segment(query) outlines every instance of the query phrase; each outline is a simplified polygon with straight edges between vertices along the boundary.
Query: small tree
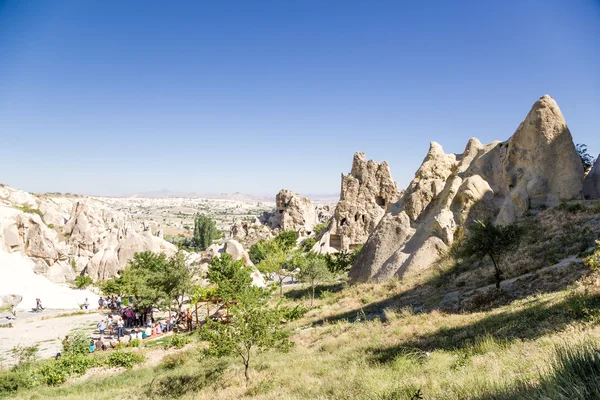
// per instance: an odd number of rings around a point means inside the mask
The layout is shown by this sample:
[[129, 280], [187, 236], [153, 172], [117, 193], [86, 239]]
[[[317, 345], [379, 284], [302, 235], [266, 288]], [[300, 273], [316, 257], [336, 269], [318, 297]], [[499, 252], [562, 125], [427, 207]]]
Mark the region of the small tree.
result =
[[294, 247], [296, 246], [297, 235], [295, 231], [291, 230], [287, 230], [289, 231], [283, 231], [280, 233], [278, 235], [274, 240], [275, 241], [285, 250], [290, 250]]
[[192, 247], [197, 248], [203, 251], [211, 245], [214, 240], [220, 237], [220, 232], [217, 228], [214, 220], [207, 216], [196, 214], [194, 221], [194, 229], [192, 241]]
[[494, 275], [497, 289], [499, 289], [503, 276], [500, 264], [501, 257], [518, 244], [522, 232], [521, 228], [514, 224], [503, 226], [495, 226], [489, 218], [485, 221], [476, 220], [470, 231], [469, 235], [455, 248], [455, 255], [462, 257], [472, 257], [470, 256], [482, 257], [489, 256], [494, 266], [495, 271]]
[[255, 353], [270, 349], [275, 349], [286, 351], [290, 348], [289, 334], [281, 325], [281, 317], [279, 311], [267, 307], [263, 296], [259, 292], [264, 290], [253, 288], [257, 290], [248, 290], [238, 297], [237, 302], [230, 309], [231, 320], [228, 324], [224, 324], [210, 320], [202, 327], [200, 334], [203, 339], [209, 342], [209, 353], [219, 356], [226, 355], [238, 355], [244, 364], [245, 383], [247, 387], [250, 380], [249, 369]]
[[293, 270], [292, 255], [288, 255], [278, 244], [277, 248], [269, 253], [257, 266], [260, 272], [264, 274], [278, 283], [280, 296], [283, 297], [283, 281], [293, 275]]
[[252, 282], [251, 269], [243, 264], [243, 260], [233, 261], [231, 255], [224, 253], [219, 258], [214, 257], [208, 269], [207, 275], [207, 279], [218, 286], [216, 293], [220, 297], [226, 302], [235, 300], [251, 287]]
[[326, 262], [323, 258], [313, 254], [310, 254], [304, 258], [300, 264], [300, 270], [298, 276], [299, 280], [308, 284], [311, 290], [311, 299], [310, 306], [313, 307], [316, 285], [329, 279], [331, 275]]
[[584, 168], [584, 171], [586, 171], [592, 167], [594, 162], [594, 158], [588, 153], [588, 150], [587, 145], [583, 144], [577, 144], [576, 146], [576, 150], [580, 158]]

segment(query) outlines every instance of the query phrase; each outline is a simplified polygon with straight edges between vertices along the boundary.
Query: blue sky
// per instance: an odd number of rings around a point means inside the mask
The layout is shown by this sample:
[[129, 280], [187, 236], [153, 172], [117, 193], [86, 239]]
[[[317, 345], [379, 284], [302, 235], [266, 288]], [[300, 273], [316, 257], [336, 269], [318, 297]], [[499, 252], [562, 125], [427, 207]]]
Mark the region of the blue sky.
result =
[[433, 139], [448, 152], [462, 152], [469, 137], [476, 136], [483, 142], [508, 139], [539, 97], [547, 92], [558, 101], [576, 142], [587, 143], [594, 156], [600, 151], [600, 2], [591, 0], [561, 1], [346, 1], [180, 1], [40, 0], [36, 1], [0, 0], [0, 181], [33, 192], [54, 191], [114, 195], [162, 189], [200, 193], [233, 192], [273, 195], [283, 187], [303, 193], [337, 193], [341, 174], [350, 170], [353, 152], [364, 151], [369, 159], [387, 160], [401, 188], [409, 183]]

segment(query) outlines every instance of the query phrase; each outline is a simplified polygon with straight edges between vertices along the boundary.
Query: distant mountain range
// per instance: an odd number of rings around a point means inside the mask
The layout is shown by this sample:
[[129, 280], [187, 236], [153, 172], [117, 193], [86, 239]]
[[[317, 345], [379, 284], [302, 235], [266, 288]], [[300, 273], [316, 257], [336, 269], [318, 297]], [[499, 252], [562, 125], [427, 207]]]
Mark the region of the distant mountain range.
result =
[[[237, 192], [231, 193], [205, 193], [172, 191], [167, 189], [162, 189], [160, 190], [136, 193], [122, 197], [156, 198], [200, 198], [221, 199], [241, 201], [251, 202], [255, 201], [260, 202], [266, 202], [273, 203], [275, 200], [275, 194], [272, 196], [268, 196], [254, 195]], [[310, 194], [306, 195], [300, 194], [317, 203], [324, 203], [337, 202], [339, 199], [339, 194]]]

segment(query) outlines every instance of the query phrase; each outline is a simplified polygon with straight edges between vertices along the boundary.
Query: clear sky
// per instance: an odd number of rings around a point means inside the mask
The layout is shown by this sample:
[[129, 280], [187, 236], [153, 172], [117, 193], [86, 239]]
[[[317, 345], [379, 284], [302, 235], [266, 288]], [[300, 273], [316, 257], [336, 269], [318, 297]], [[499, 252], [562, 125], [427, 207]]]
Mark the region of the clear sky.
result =
[[600, 153], [600, 0], [404, 1], [236, 1], [0, 0], [0, 181], [33, 192], [54, 191], [114, 195], [163, 189], [200, 193], [233, 192], [273, 195], [282, 187], [304, 193], [338, 193], [341, 172], [349, 172], [354, 151], [365, 151], [368, 158], [388, 161], [401, 188], [409, 183], [433, 140], [439, 142], [447, 152], [462, 152], [469, 138], [476, 135], [482, 142], [508, 139], [538, 98], [547, 92], [558, 101], [576, 142], [587, 143], [592, 153]]

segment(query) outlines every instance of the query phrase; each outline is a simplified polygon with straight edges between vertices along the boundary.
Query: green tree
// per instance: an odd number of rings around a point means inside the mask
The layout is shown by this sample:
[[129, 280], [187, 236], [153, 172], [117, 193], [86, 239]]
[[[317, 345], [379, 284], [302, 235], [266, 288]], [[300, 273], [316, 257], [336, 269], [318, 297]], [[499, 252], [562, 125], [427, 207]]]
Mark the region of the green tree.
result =
[[310, 306], [313, 307], [316, 286], [320, 283], [322, 283], [331, 278], [331, 275], [326, 262], [324, 258], [309, 253], [299, 264], [300, 270], [298, 276], [299, 280], [308, 284], [311, 290], [311, 299]]
[[588, 153], [588, 149], [586, 144], [577, 144], [576, 146], [576, 150], [580, 158], [585, 171], [586, 171], [593, 166], [594, 160], [593, 156], [592, 156]]
[[285, 251], [278, 242], [274, 242], [275, 244], [273, 248], [257, 266], [258, 270], [269, 278], [277, 282], [279, 289], [280, 297], [283, 297], [283, 281], [293, 275], [294, 266], [292, 260], [294, 256]]
[[470, 256], [482, 257], [489, 256], [494, 266], [495, 274], [496, 288], [500, 289], [500, 284], [503, 278], [503, 274], [500, 263], [502, 256], [512, 249], [517, 245], [522, 234], [522, 229], [514, 224], [499, 226], [494, 225], [490, 219], [484, 221], [476, 220], [474, 225], [471, 227], [469, 235], [460, 243], [454, 248], [455, 256], [462, 257], [472, 257]]
[[192, 247], [197, 248], [203, 251], [211, 245], [213, 241], [221, 236], [220, 232], [217, 228], [214, 220], [207, 216], [196, 214], [194, 220], [194, 228], [192, 242]]
[[120, 276], [116, 277], [105, 282], [102, 286], [104, 294], [109, 295], [113, 294], [134, 296], [139, 307], [148, 307], [155, 306], [161, 309], [171, 310], [175, 304], [177, 309], [181, 310], [184, 298], [193, 292], [195, 286], [194, 282], [196, 274], [196, 270], [187, 266], [184, 254], [180, 251], [171, 257], [167, 257], [164, 253], [146, 252], [136, 253], [126, 268], [120, 272]]
[[215, 293], [226, 302], [235, 300], [249, 290], [252, 284], [251, 268], [245, 266], [243, 260], [233, 261], [231, 255], [225, 253], [218, 257], [214, 257], [208, 269], [207, 275], [207, 279], [218, 286]]
[[259, 293], [265, 291], [256, 287], [256, 291], [245, 291], [242, 295], [238, 296], [237, 301], [230, 309], [231, 320], [226, 325], [209, 319], [200, 332], [201, 337], [209, 343], [209, 353], [219, 356], [226, 355], [232, 355], [237, 356], [243, 361], [245, 381], [247, 387], [250, 380], [249, 369], [255, 354], [268, 349], [275, 349], [286, 351], [290, 348], [289, 333], [281, 326], [281, 316], [278, 310], [270, 308], [266, 305], [265, 296]]
[[282, 231], [276, 236], [274, 240], [285, 250], [290, 250], [296, 246], [297, 235], [296, 232], [292, 230]]

